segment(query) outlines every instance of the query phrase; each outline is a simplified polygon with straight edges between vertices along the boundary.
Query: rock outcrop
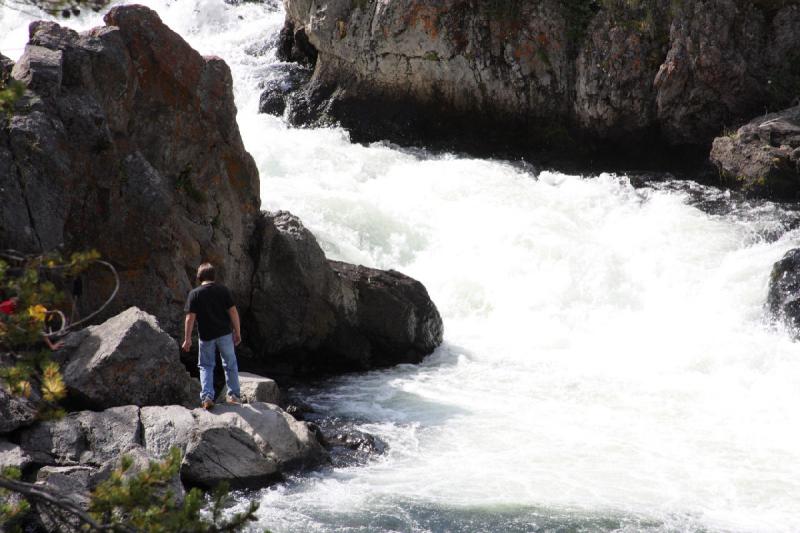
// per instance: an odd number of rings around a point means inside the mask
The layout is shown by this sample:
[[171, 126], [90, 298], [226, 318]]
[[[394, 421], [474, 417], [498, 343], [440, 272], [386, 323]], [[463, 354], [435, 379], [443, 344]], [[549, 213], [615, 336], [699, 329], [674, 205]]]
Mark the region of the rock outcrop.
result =
[[770, 277], [769, 290], [767, 300], [767, 304], [770, 311], [775, 318], [783, 321], [800, 336], [800, 248], [788, 251], [781, 260], [774, 264]]
[[74, 335], [80, 338], [80, 343], [64, 368], [64, 380], [74, 401], [87, 408], [100, 409], [125, 405], [136, 405], [141, 406], [179, 404], [195, 406], [201, 390], [198, 381], [191, 377], [181, 362], [177, 344], [174, 339], [160, 328], [155, 317], [133, 307], [101, 324], [88, 328]]
[[[13, 68], [13, 76], [25, 84], [27, 91], [0, 132], [0, 247], [28, 252], [95, 249], [118, 269], [122, 286], [103, 320], [133, 305], [154, 316], [173, 338], [182, 335], [183, 304], [198, 264], [208, 259], [217, 265], [220, 278], [231, 289], [245, 323], [245, 342], [256, 358], [240, 358], [240, 368], [258, 370], [277, 368], [290, 372], [355, 370], [381, 365], [420, 359], [441, 341], [403, 334], [387, 340], [385, 326], [374, 319], [364, 321], [359, 294], [375, 293], [362, 284], [358, 290], [335, 274], [312, 235], [291, 215], [260, 215], [259, 178], [252, 158], [244, 149], [237, 125], [230, 72], [221, 58], [201, 56], [146, 7], [130, 5], [113, 7], [105, 17], [106, 25], [80, 34], [51, 22], [33, 22], [26, 51]], [[84, 276], [83, 312], [96, 309], [113, 289], [113, 279], [101, 269], [91, 269]], [[104, 408], [110, 390], [95, 390], [82, 369], [83, 363], [75, 362], [67, 372], [68, 384], [89, 406]], [[434, 322], [427, 330], [441, 331], [441, 320], [429, 300], [410, 317], [407, 307], [390, 310], [410, 319]], [[115, 403], [165, 403], [144, 382]], [[127, 356], [119, 352], [101, 362], [114, 375]], [[183, 387], [170, 402], [185, 402]], [[91, 359], [81, 351], [81, 361]], [[406, 338], [412, 345], [400, 347]], [[416, 323], [405, 329], [417, 331]]]
[[[0, 442], [3, 461], [54, 467], [79, 467], [88, 473], [86, 487], [91, 487], [103, 479], [117, 466], [122, 455], [131, 456], [136, 464], [146, 467], [149, 461], [163, 459], [172, 447], [178, 447], [185, 455], [179, 474], [186, 484], [212, 487], [222, 480], [237, 486], [261, 485], [280, 478], [283, 473], [301, 468], [313, 467], [327, 460], [327, 454], [307, 424], [298, 421], [275, 405], [261, 403], [233, 406], [217, 405], [211, 413], [201, 409], [190, 410], [180, 406], [145, 407], [127, 406], [112, 408], [101, 412], [83, 411], [70, 414], [58, 421], [41, 422], [19, 432], [20, 448]], [[68, 472], [63, 470], [51, 470], [58, 473]]]
[[716, 138], [711, 149], [711, 159], [724, 177], [747, 192], [763, 196], [788, 199], [796, 199], [800, 194], [800, 105], [783, 111], [762, 116], [741, 127], [734, 133]]
[[474, 2], [469, 0], [419, 1], [286, 0], [287, 21], [282, 48], [302, 57], [302, 38], [318, 53], [314, 75], [308, 86], [294, 97], [289, 115], [295, 122], [338, 120], [359, 139], [432, 140], [446, 136], [468, 142], [470, 138], [501, 147], [516, 142], [517, 152], [553, 145], [569, 151], [592, 142], [598, 148], [612, 142], [630, 161], [640, 147], [662, 150], [686, 146], [706, 149], [723, 128], [748, 119], [768, 106], [777, 110], [790, 104], [800, 87], [800, 6], [795, 2], [761, 2], [753, 0], [646, 1], [542, 1]]
[[255, 352], [254, 360], [245, 363], [269, 375], [300, 375], [359, 370], [420, 361], [441, 343], [443, 332], [441, 317], [422, 284], [397, 272], [385, 272], [327, 260], [315, 239], [298, 218], [286, 212], [263, 214], [256, 274], [253, 280], [253, 291], [248, 314], [245, 318], [246, 334]]
[[[134, 304], [155, 315], [168, 331], [177, 333], [182, 315], [181, 303], [192, 286], [196, 266], [203, 260], [214, 261], [237, 298], [244, 298], [252, 269], [247, 249], [260, 203], [258, 173], [252, 158], [245, 150], [237, 127], [230, 72], [224, 61], [215, 57], [204, 58], [161, 22], [155, 11], [135, 5], [115, 7], [104, 18], [108, 25], [79, 34], [52, 22], [33, 22], [30, 27], [30, 40], [22, 57], [14, 65], [13, 76], [29, 88], [0, 134], [0, 200], [4, 207], [0, 216], [0, 245], [28, 252], [50, 251], [63, 244], [68, 250], [96, 249], [118, 269], [123, 284], [106, 318]], [[96, 309], [114, 288], [108, 273], [90, 270], [84, 283], [83, 311]]]

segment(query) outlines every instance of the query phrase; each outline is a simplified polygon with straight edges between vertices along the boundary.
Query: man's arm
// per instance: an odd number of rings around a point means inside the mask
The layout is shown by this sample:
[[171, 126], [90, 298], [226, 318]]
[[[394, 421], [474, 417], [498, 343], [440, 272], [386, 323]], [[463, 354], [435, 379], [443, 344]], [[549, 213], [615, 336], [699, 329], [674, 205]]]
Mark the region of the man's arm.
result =
[[233, 306], [228, 309], [228, 313], [230, 317], [233, 330], [233, 337], [234, 343], [237, 347], [241, 342], [240, 319], [236, 306]]
[[192, 332], [196, 316], [196, 313], [187, 313], [185, 318], [184, 333], [184, 340], [182, 345], [182, 349], [187, 352], [191, 350], [192, 344]]

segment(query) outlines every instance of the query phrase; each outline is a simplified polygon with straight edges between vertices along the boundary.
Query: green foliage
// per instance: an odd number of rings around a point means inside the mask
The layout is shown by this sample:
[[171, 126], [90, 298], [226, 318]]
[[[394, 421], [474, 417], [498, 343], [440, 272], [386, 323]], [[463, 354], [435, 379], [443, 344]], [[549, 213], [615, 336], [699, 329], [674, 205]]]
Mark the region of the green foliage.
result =
[[11, 115], [15, 102], [24, 94], [25, 87], [22, 83], [16, 80], [12, 80], [6, 84], [0, 84], [0, 113], [1, 113], [7, 116]]
[[[22, 532], [25, 521], [30, 511], [30, 505], [28, 501], [6, 489], [0, 487], [0, 522], [1, 530], [11, 533], [15, 533]], [[19, 480], [21, 477], [21, 471], [15, 467], [7, 467], [0, 472], [0, 476], [14, 480]]]
[[67, 392], [58, 365], [50, 360], [49, 353], [36, 347], [46, 330], [54, 323], [61, 329], [64, 319], [63, 314], [55, 309], [64, 300], [52, 279], [59, 277], [75, 277], [100, 256], [96, 251], [82, 253], [74, 253], [67, 260], [56, 254], [28, 257], [15, 257], [11, 264], [5, 260], [0, 259], [0, 293], [5, 298], [14, 298], [16, 302], [16, 311], [10, 315], [0, 314], [0, 349], [8, 353], [12, 364], [0, 367], [0, 378], [12, 394], [36, 400], [39, 418], [44, 419], [60, 418], [64, 412], [57, 404], [65, 398]]
[[127, 457], [123, 457], [121, 466], [111, 474], [110, 478], [98, 486], [92, 494], [89, 512], [100, 523], [111, 526], [122, 525], [140, 532], [153, 533], [186, 532], [208, 533], [240, 530], [255, 518], [259, 503], [253, 500], [245, 512], [235, 514], [229, 518], [224, 518], [224, 510], [230, 499], [228, 487], [222, 484], [213, 492], [207, 506], [202, 492], [195, 488], [188, 492], [181, 503], [170, 486], [178, 474], [182, 457], [179, 449], [173, 447], [164, 463], [151, 462], [148, 468], [133, 475], [128, 475], [133, 462]]

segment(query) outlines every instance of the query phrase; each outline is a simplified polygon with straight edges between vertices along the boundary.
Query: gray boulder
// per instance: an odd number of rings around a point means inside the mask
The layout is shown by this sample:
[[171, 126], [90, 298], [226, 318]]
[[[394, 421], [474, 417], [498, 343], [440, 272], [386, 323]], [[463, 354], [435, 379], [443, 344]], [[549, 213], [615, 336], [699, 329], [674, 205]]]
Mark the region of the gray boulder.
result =
[[269, 375], [300, 375], [362, 370], [420, 361], [441, 343], [443, 327], [441, 317], [422, 284], [397, 272], [386, 272], [327, 260], [317, 241], [298, 218], [286, 211], [263, 214], [260, 229], [261, 239], [256, 248], [259, 252], [250, 309], [244, 318], [245, 335], [255, 353], [253, 360], [243, 360], [240, 364]]
[[8, 467], [15, 467], [21, 469], [23, 469], [32, 463], [30, 456], [18, 445], [3, 439], [0, 439], [0, 471]]
[[711, 154], [711, 160], [717, 167], [722, 175], [731, 182], [739, 186], [746, 192], [754, 195], [778, 198], [796, 199], [800, 194], [800, 105], [780, 112], [765, 115], [745, 124], [734, 133], [716, 138], [713, 143]]
[[299, 422], [276, 406], [264, 403], [254, 403], [241, 406], [217, 406], [211, 413], [200, 409], [193, 411], [196, 421], [192, 439], [187, 447], [181, 476], [187, 483], [203, 486], [212, 486], [222, 480], [227, 480], [238, 486], [261, 484], [276, 477], [279, 473], [300, 467], [316, 465], [327, 457], [321, 445], [306, 423]]
[[77, 465], [100, 466], [118, 458], [122, 454], [133, 448], [140, 446], [142, 441], [138, 406], [125, 406], [112, 408], [101, 412], [83, 411], [69, 414], [60, 420], [41, 422], [20, 432], [20, 445], [37, 464], [66, 466]]
[[9, 433], [21, 427], [30, 425], [36, 420], [37, 410], [33, 402], [26, 398], [14, 395], [5, 389], [3, 385], [0, 385], [0, 434]]
[[200, 390], [198, 381], [190, 377], [180, 360], [177, 343], [161, 329], [155, 317], [137, 308], [133, 307], [97, 326], [89, 327], [78, 347], [69, 359], [64, 371], [64, 379], [71, 395], [85, 407], [99, 409], [124, 405], [136, 405], [140, 406], [177, 404], [196, 405]]
[[[276, 382], [269, 378], [246, 372], [239, 372], [241, 400], [246, 403], [261, 402], [275, 404], [280, 404], [281, 398], [281, 392]], [[227, 396], [229, 390], [226, 385], [217, 400], [220, 403], [224, 402]]]
[[172, 447], [178, 447], [184, 453], [195, 425], [195, 420], [192, 411], [181, 406], [165, 406], [163, 407], [142, 407], [140, 414], [143, 432], [145, 450], [154, 457], [164, 458]]
[[186, 452], [181, 469], [181, 477], [187, 484], [210, 487], [224, 480], [238, 486], [259, 485], [278, 478], [282, 473], [301, 467], [312, 467], [325, 460], [327, 455], [306, 423], [298, 421], [275, 405], [257, 402], [240, 406], [218, 405], [210, 412], [202, 409], [190, 410], [176, 406], [142, 408], [141, 418], [144, 436], [145, 448], [151, 456], [161, 457], [173, 446]]
[[[436, 307], [429, 297], [425, 288], [420, 282], [393, 270], [385, 271], [334, 261], [328, 261], [340, 285], [340, 311], [347, 321], [340, 321], [339, 330], [333, 335], [348, 348], [341, 356], [357, 360], [357, 364], [363, 369], [389, 366], [401, 363], [417, 363], [440, 344], [443, 338], [443, 323]], [[341, 328], [343, 322], [348, 325]]]

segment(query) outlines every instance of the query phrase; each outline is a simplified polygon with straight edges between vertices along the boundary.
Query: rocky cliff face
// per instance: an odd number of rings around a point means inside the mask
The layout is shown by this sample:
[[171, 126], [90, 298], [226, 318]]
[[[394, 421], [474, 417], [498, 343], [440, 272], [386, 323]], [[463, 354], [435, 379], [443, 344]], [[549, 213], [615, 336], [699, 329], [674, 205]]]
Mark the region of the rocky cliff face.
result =
[[[95, 248], [119, 269], [122, 280], [121, 292], [109, 314], [135, 304], [157, 315], [169, 331], [175, 331], [181, 319], [181, 302], [192, 285], [194, 268], [204, 258], [219, 264], [226, 281], [238, 296], [246, 295], [251, 270], [247, 248], [259, 208], [258, 173], [252, 158], [244, 149], [235, 120], [231, 75], [222, 59], [202, 57], [160, 21], [155, 12], [140, 6], [112, 9], [105, 18], [108, 25], [80, 34], [51, 22], [32, 23], [29, 44], [13, 70], [13, 77], [25, 83], [29, 89], [0, 135], [0, 174], [3, 178], [0, 200], [4, 206], [0, 220], [0, 243], [23, 251], [49, 251], [62, 244], [69, 250]], [[85, 309], [95, 308], [109, 295], [111, 279], [90, 274], [86, 286]]]
[[[554, 145], [568, 149], [613, 143], [627, 150], [643, 146], [708, 148], [714, 136], [771, 106], [777, 110], [790, 104], [800, 88], [800, 6], [796, 1], [772, 2], [749, 0], [639, 0], [631, 3], [618, 0], [519, 0], [499, 1], [449, 0], [433, 3], [410, 0], [287, 0], [287, 38], [310, 43], [318, 54], [313, 78], [304, 91], [295, 96], [290, 116], [294, 121], [336, 120], [352, 130], [356, 138], [440, 139], [449, 136], [464, 140], [471, 134], [483, 144], [513, 144], [522, 151]], [[283, 44], [295, 59], [304, 47]]]
[[[38, 253], [63, 247], [66, 251], [96, 249], [120, 271], [120, 293], [102, 319], [134, 305], [155, 316], [166, 331], [175, 337], [182, 335], [183, 302], [194, 281], [195, 268], [205, 260], [217, 264], [222, 281], [231, 288], [244, 320], [245, 341], [256, 357], [240, 359], [240, 367], [275, 370], [291, 373], [355, 370], [419, 360], [442, 342], [442, 320], [422, 285], [399, 274], [393, 284], [369, 283], [380, 278], [376, 271], [359, 285], [336, 275], [314, 238], [292, 214], [260, 214], [259, 176], [251, 155], [245, 150], [237, 126], [230, 71], [224, 61], [215, 57], [202, 57], [146, 7], [132, 5], [113, 8], [105, 17], [106, 26], [80, 34], [50, 22], [34, 22], [30, 28], [30, 42], [10, 73], [28, 88], [10, 118], [0, 118], [0, 247]], [[84, 282], [83, 310], [97, 309], [114, 287], [107, 273], [89, 271]], [[365, 320], [373, 310], [384, 314]], [[389, 294], [387, 304], [376, 292]]]

